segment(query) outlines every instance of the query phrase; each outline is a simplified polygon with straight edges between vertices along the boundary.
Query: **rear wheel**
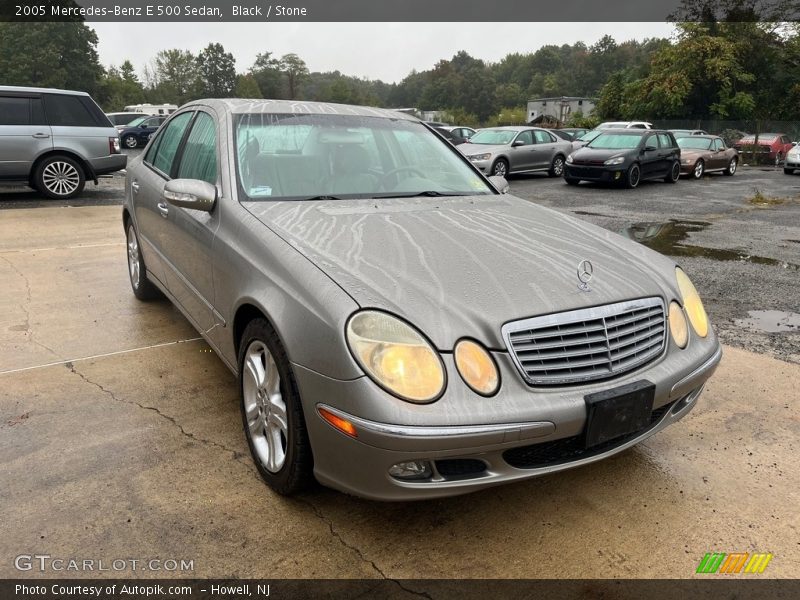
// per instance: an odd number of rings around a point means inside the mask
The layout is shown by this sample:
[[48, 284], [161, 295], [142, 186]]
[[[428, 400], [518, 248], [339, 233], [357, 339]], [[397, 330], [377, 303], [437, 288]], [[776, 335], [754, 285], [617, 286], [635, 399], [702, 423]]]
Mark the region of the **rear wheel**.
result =
[[635, 162], [628, 170], [625, 176], [624, 181], [626, 187], [630, 189], [634, 189], [639, 185], [640, 181], [641, 173], [640, 166]]
[[664, 179], [665, 182], [670, 183], [676, 183], [680, 176], [680, 165], [679, 161], [674, 161], [671, 168], [669, 172]]
[[724, 172], [725, 175], [732, 176], [736, 172], [738, 165], [738, 160], [735, 156], [734, 158], [732, 158], [727, 168]]
[[701, 179], [704, 173], [704, 161], [701, 159], [696, 162], [696, 163], [692, 172], [692, 177], [695, 179]]
[[508, 174], [508, 162], [504, 159], [501, 158], [496, 160], [492, 167], [491, 171], [491, 175], [496, 176], [501, 176], [506, 177]]
[[550, 168], [547, 174], [551, 177], [559, 177], [563, 175], [564, 169], [565, 160], [563, 156], [557, 155], [553, 160]]
[[784, 168], [783, 170], [785, 174], [789, 174], [790, 175], [794, 173], [794, 169], [788, 168]]
[[286, 354], [276, 334], [265, 319], [259, 318], [248, 323], [243, 335], [238, 358], [241, 407], [244, 430], [253, 459], [264, 481], [275, 491], [284, 495], [291, 495], [308, 487], [313, 481], [313, 460], [298, 389]]
[[75, 197], [83, 190], [85, 183], [85, 177], [83, 169], [77, 161], [67, 156], [55, 155], [46, 158], [38, 165], [34, 177], [35, 186], [42, 193], [52, 199], [67, 199]]

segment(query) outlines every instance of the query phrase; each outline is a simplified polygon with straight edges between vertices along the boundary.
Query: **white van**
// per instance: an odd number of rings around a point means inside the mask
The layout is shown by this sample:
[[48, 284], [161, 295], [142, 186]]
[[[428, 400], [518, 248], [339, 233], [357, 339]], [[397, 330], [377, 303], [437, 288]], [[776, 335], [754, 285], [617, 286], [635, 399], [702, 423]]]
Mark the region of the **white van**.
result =
[[154, 104], [146, 103], [144, 104], [140, 104], [125, 106], [124, 109], [125, 112], [135, 112], [150, 115], [168, 115], [174, 112], [178, 108], [177, 105], [171, 104]]

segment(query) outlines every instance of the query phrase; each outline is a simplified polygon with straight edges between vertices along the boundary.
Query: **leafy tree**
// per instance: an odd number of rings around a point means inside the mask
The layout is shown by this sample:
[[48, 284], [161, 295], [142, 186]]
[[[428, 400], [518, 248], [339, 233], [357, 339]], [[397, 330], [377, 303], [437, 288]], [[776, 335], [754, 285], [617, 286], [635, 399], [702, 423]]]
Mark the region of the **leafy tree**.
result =
[[219, 98], [229, 97], [233, 94], [236, 84], [235, 60], [232, 54], [225, 52], [224, 47], [218, 43], [211, 43], [199, 54], [196, 60], [199, 84], [199, 89], [203, 96]]
[[156, 101], [181, 105], [190, 100], [195, 98], [198, 90], [198, 67], [196, 58], [189, 50], [167, 49], [157, 53], [151, 64], [150, 70], [146, 69], [146, 80], [153, 96]]
[[284, 75], [287, 86], [288, 96], [289, 99], [297, 99], [300, 85], [309, 75], [309, 71], [304, 61], [297, 54], [291, 53], [281, 57], [279, 65], [279, 69]]
[[100, 90], [103, 73], [96, 50], [98, 39], [94, 31], [81, 22], [11, 22], [0, 24], [0, 80], [6, 85], [20, 85], [61, 88], [85, 91], [94, 95]]
[[145, 91], [135, 72], [133, 65], [129, 60], [125, 60], [118, 68], [112, 65], [106, 70], [96, 99], [109, 112], [122, 110], [127, 105], [145, 102]]
[[262, 97], [258, 84], [255, 78], [252, 74], [241, 74], [237, 76], [237, 82], [235, 90], [235, 94], [237, 98], [256, 99]]
[[272, 57], [272, 53], [268, 52], [258, 54], [254, 63], [250, 70], [250, 74], [254, 77], [264, 98], [279, 99], [284, 98], [283, 91], [282, 75], [280, 67], [280, 60]]

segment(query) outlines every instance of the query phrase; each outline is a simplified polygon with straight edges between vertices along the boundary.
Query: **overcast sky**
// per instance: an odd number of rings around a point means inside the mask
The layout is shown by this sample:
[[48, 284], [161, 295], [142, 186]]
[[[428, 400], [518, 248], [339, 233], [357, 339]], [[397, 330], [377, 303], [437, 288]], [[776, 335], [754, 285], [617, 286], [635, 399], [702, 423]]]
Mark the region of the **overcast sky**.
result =
[[140, 74], [145, 64], [160, 50], [172, 48], [188, 49], [196, 54], [209, 43], [218, 42], [234, 55], [238, 73], [248, 70], [258, 53], [269, 51], [278, 57], [288, 53], [297, 53], [312, 71], [339, 71], [345, 74], [390, 82], [401, 81], [413, 68], [419, 71], [431, 68], [438, 60], [451, 58], [458, 50], [465, 50], [472, 56], [489, 61], [497, 61], [510, 52], [530, 53], [544, 45], [584, 42], [589, 46], [608, 33], [618, 41], [671, 36], [673, 27], [665, 23], [618, 23], [279, 23], [90, 23], [98, 35], [100, 61], [106, 66], [130, 59]]

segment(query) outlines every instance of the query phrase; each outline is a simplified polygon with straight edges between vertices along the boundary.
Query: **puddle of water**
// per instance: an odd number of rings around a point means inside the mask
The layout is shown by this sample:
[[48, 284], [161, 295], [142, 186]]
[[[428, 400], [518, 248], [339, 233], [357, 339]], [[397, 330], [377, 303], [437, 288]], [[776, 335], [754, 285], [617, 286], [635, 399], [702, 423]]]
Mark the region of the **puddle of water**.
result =
[[789, 312], [770, 310], [762, 311], [748, 311], [749, 317], [745, 319], [736, 319], [734, 324], [756, 330], [770, 333], [793, 332], [800, 332], [800, 314]]
[[685, 221], [671, 220], [667, 222], [655, 223], [635, 223], [621, 232], [625, 236], [663, 254], [672, 256], [695, 257], [707, 258], [718, 261], [734, 261], [775, 266], [796, 270], [800, 270], [800, 265], [765, 257], [751, 255], [744, 251], [736, 250], [708, 248], [684, 243], [688, 238], [690, 233], [701, 232], [712, 224], [704, 221]]
[[577, 215], [594, 216], [606, 217], [609, 215], [604, 215], [604, 214], [586, 211], [573, 211], [573, 213]]

